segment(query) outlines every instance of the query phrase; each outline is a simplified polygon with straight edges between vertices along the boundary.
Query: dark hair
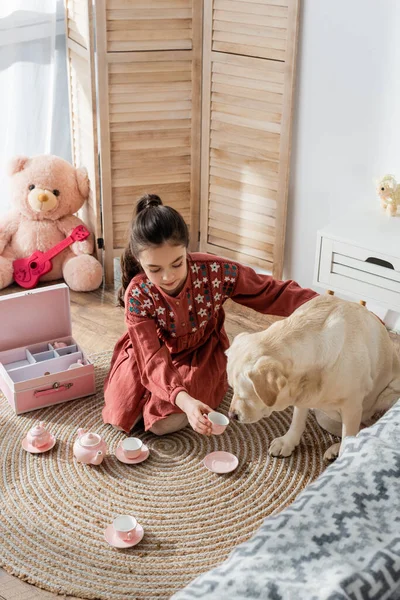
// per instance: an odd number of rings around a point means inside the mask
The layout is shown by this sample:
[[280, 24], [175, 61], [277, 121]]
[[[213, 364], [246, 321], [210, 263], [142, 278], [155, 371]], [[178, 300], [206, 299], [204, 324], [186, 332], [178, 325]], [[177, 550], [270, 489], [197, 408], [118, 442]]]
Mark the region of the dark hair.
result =
[[154, 194], [146, 194], [138, 200], [134, 217], [131, 224], [129, 244], [121, 256], [121, 286], [118, 292], [118, 305], [125, 307], [124, 298], [125, 291], [133, 277], [142, 271], [138, 258], [140, 252], [150, 246], [159, 246], [167, 242], [176, 245], [181, 245], [187, 248], [189, 243], [189, 235], [187, 226], [183, 218], [174, 208], [163, 205], [159, 196]]

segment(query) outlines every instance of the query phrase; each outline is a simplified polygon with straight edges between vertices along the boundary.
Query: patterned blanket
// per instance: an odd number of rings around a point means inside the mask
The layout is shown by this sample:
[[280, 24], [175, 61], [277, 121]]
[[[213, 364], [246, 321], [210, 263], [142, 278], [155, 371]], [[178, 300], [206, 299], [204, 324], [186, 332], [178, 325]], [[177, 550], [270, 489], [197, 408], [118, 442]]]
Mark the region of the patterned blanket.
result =
[[271, 600], [400, 600], [400, 401], [373, 426], [360, 432], [358, 436], [346, 439], [342, 456], [299, 496], [291, 506], [274, 517], [269, 517], [253, 537], [236, 548], [224, 563], [194, 580], [190, 585], [173, 596], [173, 600], [189, 600], [201, 598], [212, 600], [266, 599]]

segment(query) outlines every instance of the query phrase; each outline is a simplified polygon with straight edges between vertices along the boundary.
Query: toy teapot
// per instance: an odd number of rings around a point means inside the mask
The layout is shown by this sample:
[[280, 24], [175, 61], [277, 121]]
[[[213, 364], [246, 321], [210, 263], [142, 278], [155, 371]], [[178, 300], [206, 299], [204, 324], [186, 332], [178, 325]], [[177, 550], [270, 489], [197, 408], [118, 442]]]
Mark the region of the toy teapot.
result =
[[45, 422], [40, 420], [39, 424], [31, 428], [26, 435], [26, 439], [29, 444], [35, 448], [41, 448], [47, 445], [52, 437], [49, 431], [45, 427]]
[[78, 462], [81, 462], [86, 464], [99, 465], [103, 460], [107, 451], [107, 446], [101, 436], [95, 433], [89, 432], [79, 427], [77, 434], [77, 438], [74, 443], [73, 450], [74, 455]]

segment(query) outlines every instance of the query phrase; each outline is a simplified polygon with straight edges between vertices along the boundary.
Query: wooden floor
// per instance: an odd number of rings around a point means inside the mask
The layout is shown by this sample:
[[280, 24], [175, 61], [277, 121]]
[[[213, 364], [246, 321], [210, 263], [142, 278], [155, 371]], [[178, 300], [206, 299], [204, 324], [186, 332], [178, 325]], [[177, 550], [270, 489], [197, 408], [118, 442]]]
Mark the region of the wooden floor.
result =
[[[116, 306], [116, 294], [114, 288], [104, 288], [88, 294], [71, 292], [72, 334], [87, 353], [111, 350], [118, 338], [125, 330], [123, 310]], [[257, 331], [267, 328], [276, 318], [263, 315], [228, 301], [225, 306], [227, 316], [226, 321], [226, 329], [230, 339], [242, 331]], [[46, 592], [28, 584], [0, 569], [0, 600], [57, 600], [73, 599], [69, 596], [61, 596]], [[5, 290], [1, 291], [0, 295], [21, 292], [21, 287], [11, 286]]]
[[[71, 292], [71, 310], [73, 335], [88, 353], [111, 350], [119, 336], [125, 331], [123, 309], [116, 307], [116, 294], [114, 289], [105, 287], [88, 294]], [[258, 314], [252, 310], [229, 301], [225, 304], [226, 314], [226, 329], [230, 339], [242, 331], [255, 332], [266, 328], [278, 318]], [[62, 600], [73, 599], [69, 596], [60, 596], [46, 592], [28, 584], [12, 576], [0, 568], [0, 600]], [[16, 287], [10, 287], [0, 293], [2, 295], [22, 291]], [[393, 340], [397, 347], [400, 348], [400, 336], [391, 334]]]

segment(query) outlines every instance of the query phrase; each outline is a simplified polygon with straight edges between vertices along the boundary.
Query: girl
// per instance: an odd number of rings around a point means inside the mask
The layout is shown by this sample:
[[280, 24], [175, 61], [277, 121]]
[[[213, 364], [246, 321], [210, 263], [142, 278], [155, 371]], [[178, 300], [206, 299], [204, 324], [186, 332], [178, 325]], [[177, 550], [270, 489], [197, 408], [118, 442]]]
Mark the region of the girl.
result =
[[309, 289], [302, 289], [293, 281], [276, 281], [271, 276], [257, 274], [254, 270], [233, 261], [206, 254], [187, 252], [189, 240], [187, 227], [181, 215], [174, 209], [163, 205], [157, 195], [145, 195], [139, 200], [131, 229], [130, 242], [121, 259], [122, 286], [119, 292], [119, 303], [125, 307], [125, 317], [128, 330], [117, 343], [113, 354], [110, 371], [105, 382], [105, 405], [102, 413], [104, 421], [128, 433], [143, 416], [145, 429], [159, 435], [174, 432], [190, 424], [196, 432], [207, 435], [211, 433], [211, 425], [205, 415], [218, 407], [227, 391], [226, 362], [225, 350], [230, 345], [224, 327], [224, 313], [223, 304], [227, 298], [263, 313], [286, 316], [317, 294]]

